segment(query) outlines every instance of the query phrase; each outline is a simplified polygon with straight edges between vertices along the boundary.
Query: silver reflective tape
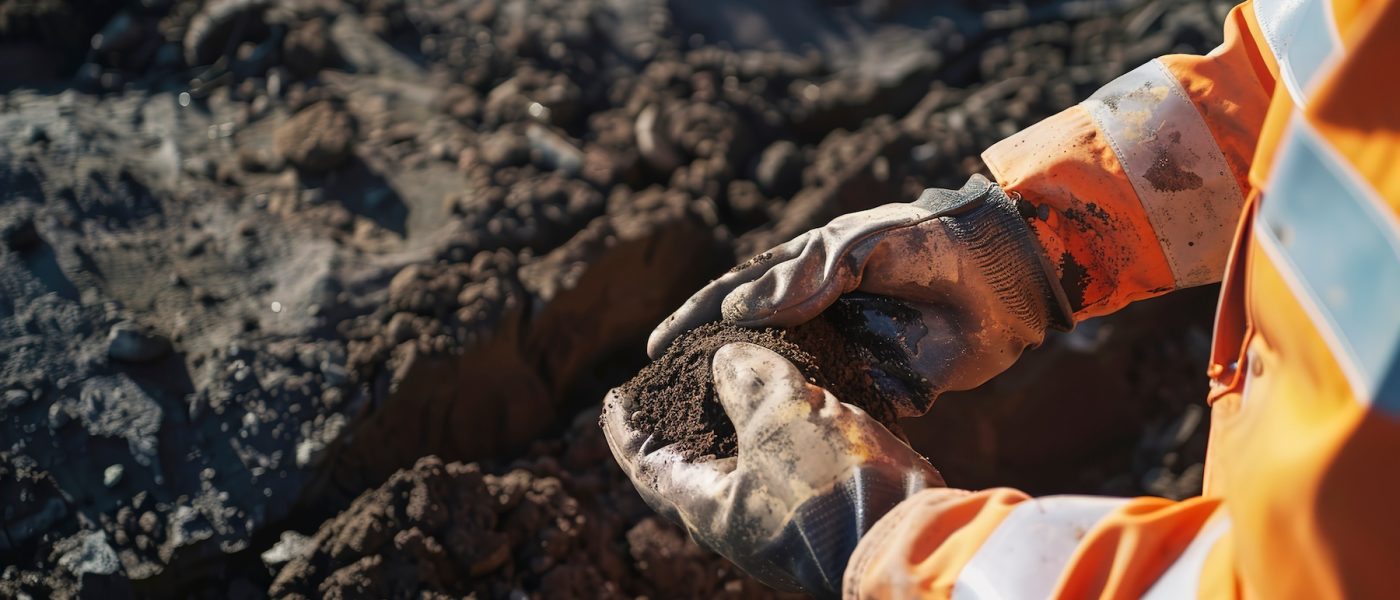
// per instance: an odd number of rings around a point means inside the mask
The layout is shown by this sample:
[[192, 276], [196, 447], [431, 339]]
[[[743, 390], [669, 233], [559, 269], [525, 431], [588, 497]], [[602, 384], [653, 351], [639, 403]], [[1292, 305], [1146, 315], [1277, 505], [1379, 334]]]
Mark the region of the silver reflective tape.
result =
[[1400, 417], [1400, 297], [1400, 222], [1366, 181], [1356, 174], [1296, 112], [1261, 201], [1254, 232], [1261, 246], [1284, 275], [1292, 291], [1309, 314], [1339, 362], [1359, 399], [1395, 417]]
[[1219, 517], [1207, 523], [1167, 570], [1160, 576], [1142, 597], [1142, 600], [1167, 600], [1200, 597], [1200, 575], [1209, 552], [1231, 527], [1229, 517]]
[[1265, 37], [1265, 41], [1280, 67], [1280, 78], [1298, 106], [1305, 107], [1307, 102], [1306, 92], [1329, 58], [1340, 46], [1334, 21], [1325, 0], [1255, 0], [1253, 4], [1256, 19]]
[[1127, 503], [1128, 499], [1084, 496], [1051, 496], [1024, 501], [1017, 505], [997, 527], [958, 574], [951, 596], [955, 600], [1045, 598], [1050, 595], [1079, 543], [1094, 526], [1111, 511]]
[[1110, 82], [1081, 104], [1110, 143], [1148, 217], [1168, 261], [1178, 288], [1217, 282], [1221, 278], [1244, 197], [1224, 157], [1199, 112], [1164, 65], [1155, 59]]

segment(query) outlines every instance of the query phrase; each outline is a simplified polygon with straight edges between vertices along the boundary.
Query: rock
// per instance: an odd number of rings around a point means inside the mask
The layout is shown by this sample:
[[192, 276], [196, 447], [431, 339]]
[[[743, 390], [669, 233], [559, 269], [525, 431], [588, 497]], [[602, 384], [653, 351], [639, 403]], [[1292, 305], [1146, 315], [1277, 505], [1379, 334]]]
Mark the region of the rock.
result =
[[0, 220], [0, 239], [9, 249], [18, 251], [34, 246], [41, 240], [32, 218], [27, 215]]
[[344, 164], [352, 154], [355, 126], [352, 116], [329, 101], [320, 101], [302, 110], [282, 124], [274, 134], [274, 148], [289, 163], [301, 171], [311, 174], [317, 174], [332, 170]]
[[100, 530], [79, 534], [59, 544], [60, 548], [66, 546], [58, 561], [59, 565], [74, 575], [80, 576], [89, 574], [98, 575], [110, 575], [118, 572], [121, 568], [117, 555], [108, 542], [106, 534]]
[[158, 402], [126, 375], [92, 377], [84, 381], [77, 401], [70, 399], [54, 404], [55, 408], [69, 403], [68, 411], [80, 421], [85, 432], [91, 436], [125, 439], [131, 459], [141, 466], [150, 467], [160, 478], [160, 468], [158, 456], [159, 434], [162, 425], [163, 411]]
[[280, 541], [259, 556], [265, 565], [275, 570], [292, 561], [309, 553], [314, 547], [310, 537], [295, 531], [283, 531], [280, 536]]
[[800, 149], [791, 141], [783, 140], [774, 143], [763, 151], [755, 172], [756, 181], [765, 193], [776, 196], [789, 197], [800, 187], [802, 171], [804, 166]]
[[106, 487], [111, 488], [117, 485], [123, 476], [124, 468], [121, 464], [114, 464], [104, 469], [103, 482]]
[[148, 362], [162, 357], [171, 351], [170, 342], [164, 337], [129, 321], [124, 321], [113, 326], [108, 335], [108, 355], [115, 360], [134, 363]]
[[567, 140], [545, 127], [532, 124], [527, 131], [527, 137], [531, 150], [532, 160], [540, 167], [545, 169], [559, 171], [567, 175], [575, 175], [583, 165], [583, 152]]
[[183, 40], [184, 58], [189, 66], [198, 66], [211, 64], [221, 57], [230, 45], [230, 38], [236, 35], [241, 39], [249, 39], [259, 30], [265, 28], [264, 13], [272, 4], [271, 0], [215, 0], [205, 4], [190, 20]]
[[649, 105], [638, 115], [634, 129], [638, 151], [643, 160], [654, 169], [660, 172], [667, 173], [680, 166], [682, 160], [668, 136], [658, 108], [654, 105]]
[[22, 407], [32, 399], [32, 395], [29, 391], [22, 389], [10, 389], [0, 395], [0, 412], [16, 409]]

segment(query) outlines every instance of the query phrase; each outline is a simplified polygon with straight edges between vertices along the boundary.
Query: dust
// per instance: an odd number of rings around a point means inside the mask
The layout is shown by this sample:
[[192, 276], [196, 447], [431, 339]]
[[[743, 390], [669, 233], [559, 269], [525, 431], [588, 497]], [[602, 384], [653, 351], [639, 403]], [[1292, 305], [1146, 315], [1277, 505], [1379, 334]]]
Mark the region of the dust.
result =
[[1179, 160], [1166, 148], [1156, 150], [1151, 166], [1144, 172], [1144, 178], [1159, 192], [1182, 192], [1201, 188], [1205, 184], [1201, 176], [1182, 167]]

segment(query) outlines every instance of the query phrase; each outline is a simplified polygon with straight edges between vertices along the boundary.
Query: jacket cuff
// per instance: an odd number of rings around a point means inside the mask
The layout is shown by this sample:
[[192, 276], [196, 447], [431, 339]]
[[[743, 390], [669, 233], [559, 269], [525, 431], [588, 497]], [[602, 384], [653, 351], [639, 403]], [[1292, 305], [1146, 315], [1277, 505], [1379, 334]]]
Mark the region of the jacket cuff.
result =
[[988, 148], [982, 156], [997, 182], [1009, 193], [1017, 193], [1036, 210], [1028, 223], [1044, 249], [1065, 292], [1076, 321], [1114, 311], [1131, 302], [1171, 291], [1175, 279], [1151, 224], [1111, 145], [1084, 109], [1076, 105]]
[[895, 570], [906, 575], [906, 581], [901, 582], [891, 581], [889, 566], [883, 564], [892, 558], [891, 548], [897, 548], [911, 543], [910, 536], [918, 534], [923, 529], [909, 526], [928, 520], [931, 514], [973, 493], [966, 490], [943, 488], [933, 488], [921, 492], [903, 501], [884, 516], [862, 537], [847, 564], [842, 583], [843, 598], [853, 600], [862, 596], [862, 588], [867, 579], [879, 579], [882, 586], [887, 587], [891, 584], [911, 590], [916, 584], [905, 570]]

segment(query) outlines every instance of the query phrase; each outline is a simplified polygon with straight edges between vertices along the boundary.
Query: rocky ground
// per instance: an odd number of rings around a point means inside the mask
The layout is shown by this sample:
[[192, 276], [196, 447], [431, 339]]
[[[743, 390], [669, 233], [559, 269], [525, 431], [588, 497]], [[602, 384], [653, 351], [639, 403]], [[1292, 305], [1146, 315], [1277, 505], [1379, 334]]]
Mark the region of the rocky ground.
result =
[[[599, 398], [642, 366], [645, 333], [694, 289], [733, 264], [841, 213], [914, 198], [924, 186], [955, 186], [981, 168], [980, 149], [1083, 98], [1107, 80], [1158, 54], [1209, 50], [1229, 1], [1075, 0], [1020, 2], [541, 0], [0, 0], [0, 337], [0, 596], [416, 597], [767, 596], [765, 590], [649, 513], [611, 462], [594, 423]], [[1018, 485], [1030, 491], [1187, 495], [1198, 489], [1207, 417], [1202, 403], [1212, 289], [1149, 302], [1055, 338], [984, 389], [947, 398], [905, 430], [955, 486]]]

